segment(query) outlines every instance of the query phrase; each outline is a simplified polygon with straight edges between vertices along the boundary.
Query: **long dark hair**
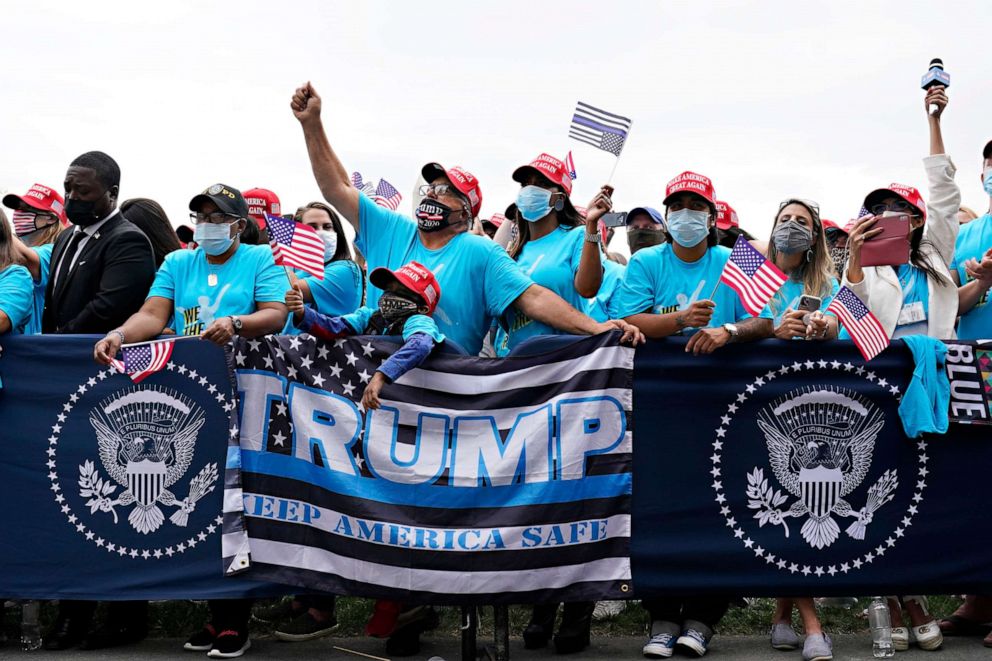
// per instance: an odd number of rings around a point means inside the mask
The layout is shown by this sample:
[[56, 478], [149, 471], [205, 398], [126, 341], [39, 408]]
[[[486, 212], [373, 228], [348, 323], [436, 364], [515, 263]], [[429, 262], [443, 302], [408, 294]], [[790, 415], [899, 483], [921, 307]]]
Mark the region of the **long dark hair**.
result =
[[14, 264], [18, 263], [17, 256], [12, 239], [13, 235], [12, 228], [4, 212], [0, 208], [0, 272]]
[[932, 279], [939, 285], [949, 284], [950, 281], [935, 268], [927, 255], [923, 253], [921, 249], [923, 245], [928, 245], [932, 246], [932, 242], [924, 236], [925, 225], [911, 231], [910, 236], [910, 263], [925, 273], [928, 279]]
[[129, 221], [138, 227], [146, 236], [152, 245], [156, 267], [160, 266], [164, 260], [166, 255], [181, 248], [181, 244], [177, 235], [163, 208], [153, 200], [145, 198], [133, 198], [124, 201], [120, 206], [121, 213]]
[[[552, 185], [552, 190], [565, 196], [562, 211], [556, 211], [558, 226], [564, 227], [569, 231], [577, 227], [584, 225], [585, 221], [579, 214], [563, 189], [557, 185]], [[529, 227], [531, 223], [522, 217], [518, 209], [513, 220], [517, 228], [516, 241], [508, 247], [509, 256], [514, 260], [518, 258], [523, 248], [530, 239]]]
[[294, 216], [295, 222], [302, 222], [302, 217], [305, 211], [312, 209], [316, 209], [321, 210], [328, 214], [337, 237], [337, 245], [336, 250], [330, 261], [347, 260], [354, 261], [349, 247], [349, 243], [347, 237], [344, 232], [342, 223], [339, 214], [330, 206], [322, 202], [315, 201], [298, 208]]

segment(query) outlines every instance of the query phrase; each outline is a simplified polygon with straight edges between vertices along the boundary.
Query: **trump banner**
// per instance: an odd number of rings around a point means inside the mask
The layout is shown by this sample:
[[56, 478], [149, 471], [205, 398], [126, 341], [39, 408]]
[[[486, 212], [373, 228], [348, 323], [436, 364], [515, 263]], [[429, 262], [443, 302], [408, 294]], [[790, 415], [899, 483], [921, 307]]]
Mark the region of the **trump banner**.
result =
[[[782, 596], [987, 592], [992, 586], [992, 564], [987, 551], [992, 540], [986, 513], [992, 509], [992, 495], [985, 489], [992, 452], [987, 426], [952, 424], [947, 434], [907, 438], [899, 415], [926, 416], [927, 388], [913, 376], [914, 360], [901, 340], [866, 365], [850, 343], [766, 342], [756, 346], [729, 346], [703, 359], [684, 352], [683, 343], [650, 343], [638, 351], [635, 374], [635, 413], [634, 511], [631, 556], [637, 596], [698, 593]], [[972, 368], [972, 354], [961, 348], [948, 355], [948, 367], [963, 359]]]
[[349, 338], [327, 343], [305, 336], [238, 340], [233, 348], [242, 408], [239, 434], [232, 437], [226, 479], [224, 554], [229, 573], [313, 589], [434, 604], [473, 604], [618, 598], [630, 592], [631, 404], [633, 349], [617, 345], [617, 333], [584, 339], [552, 353], [501, 360], [437, 356], [382, 389], [382, 407], [364, 414], [356, 404], [377, 366], [398, 346], [377, 338]]
[[91, 358], [95, 336], [3, 337], [0, 371], [4, 386], [0, 393], [0, 498], [3, 509], [3, 533], [0, 537], [0, 595], [21, 598], [111, 599], [222, 598], [285, 592], [285, 588], [224, 580], [221, 565], [223, 471], [235, 403], [231, 377], [221, 349], [206, 342], [178, 342], [165, 369], [137, 385], [114, 367], [100, 367]]

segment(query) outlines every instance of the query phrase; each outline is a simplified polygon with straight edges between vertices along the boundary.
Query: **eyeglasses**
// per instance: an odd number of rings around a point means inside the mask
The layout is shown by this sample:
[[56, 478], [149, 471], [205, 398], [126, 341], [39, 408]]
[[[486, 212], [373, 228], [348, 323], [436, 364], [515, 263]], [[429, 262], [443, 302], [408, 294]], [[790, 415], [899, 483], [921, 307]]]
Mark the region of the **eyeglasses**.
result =
[[788, 198], [780, 203], [779, 212], [787, 206], [794, 203], [797, 203], [805, 206], [812, 210], [818, 217], [820, 213], [820, 209], [818, 203], [814, 201], [800, 198]]
[[886, 211], [903, 212], [915, 211], [915, 207], [914, 207], [904, 200], [898, 200], [889, 204], [877, 204], [872, 206], [870, 210], [873, 215], [883, 215]]
[[197, 224], [205, 223], [210, 224], [229, 224], [228, 218], [239, 218], [237, 215], [220, 212], [213, 212], [208, 214], [198, 213], [190, 213], [189, 216], [192, 223]]
[[419, 189], [419, 195], [427, 195], [432, 193], [436, 196], [448, 194], [456, 196], [460, 196], [460, 192], [451, 184], [427, 184], [421, 186]]

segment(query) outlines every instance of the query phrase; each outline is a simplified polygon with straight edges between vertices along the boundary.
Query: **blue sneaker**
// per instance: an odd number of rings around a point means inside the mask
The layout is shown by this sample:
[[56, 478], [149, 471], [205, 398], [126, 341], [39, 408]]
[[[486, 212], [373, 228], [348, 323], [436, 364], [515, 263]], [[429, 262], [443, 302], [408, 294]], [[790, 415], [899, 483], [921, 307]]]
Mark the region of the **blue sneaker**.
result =
[[709, 639], [703, 634], [694, 628], [686, 628], [676, 642], [677, 648], [684, 653], [700, 657], [704, 656], [707, 652]]
[[675, 648], [676, 641], [674, 636], [668, 633], [660, 633], [653, 636], [643, 648], [643, 655], [648, 658], [667, 658], [672, 656]]

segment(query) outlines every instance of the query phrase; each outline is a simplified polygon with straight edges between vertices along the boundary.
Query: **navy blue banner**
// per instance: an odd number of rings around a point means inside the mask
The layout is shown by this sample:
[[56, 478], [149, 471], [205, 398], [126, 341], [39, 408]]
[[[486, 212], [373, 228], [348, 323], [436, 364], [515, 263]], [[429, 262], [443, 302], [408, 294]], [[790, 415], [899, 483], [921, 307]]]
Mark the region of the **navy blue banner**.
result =
[[992, 588], [991, 532], [987, 524], [992, 495], [986, 487], [992, 452], [988, 427], [954, 424], [946, 435], [907, 439], [897, 411], [914, 369], [911, 354], [900, 340], [867, 365], [849, 343], [766, 342], [756, 345], [727, 347], [711, 358], [684, 353], [684, 342], [673, 340], [639, 348], [635, 364], [635, 404], [634, 507], [631, 552], [635, 592], [639, 596], [698, 593], [780, 596], [987, 592]]
[[168, 368], [135, 385], [128, 377], [93, 363], [94, 336], [3, 337], [0, 361], [0, 506], [3, 512], [3, 533], [0, 537], [0, 594], [10, 598], [132, 599], [218, 598], [286, 591], [276, 586], [223, 578], [221, 552], [223, 480], [231, 413], [234, 409], [231, 378], [222, 350], [206, 342], [177, 342]]

